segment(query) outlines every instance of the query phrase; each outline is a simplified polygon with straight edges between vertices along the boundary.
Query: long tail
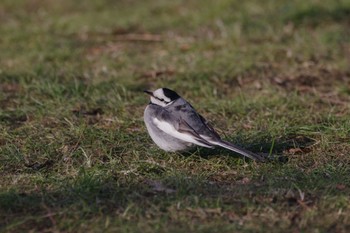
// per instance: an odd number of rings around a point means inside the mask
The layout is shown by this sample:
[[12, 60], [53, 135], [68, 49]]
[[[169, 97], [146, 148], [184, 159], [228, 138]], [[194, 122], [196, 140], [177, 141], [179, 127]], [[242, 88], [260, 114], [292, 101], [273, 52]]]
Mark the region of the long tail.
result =
[[240, 154], [254, 160], [260, 161], [264, 161], [265, 159], [261, 156], [245, 149], [231, 143], [226, 141], [220, 140], [222, 141], [216, 142], [215, 143], [215, 144], [222, 147], [230, 150]]

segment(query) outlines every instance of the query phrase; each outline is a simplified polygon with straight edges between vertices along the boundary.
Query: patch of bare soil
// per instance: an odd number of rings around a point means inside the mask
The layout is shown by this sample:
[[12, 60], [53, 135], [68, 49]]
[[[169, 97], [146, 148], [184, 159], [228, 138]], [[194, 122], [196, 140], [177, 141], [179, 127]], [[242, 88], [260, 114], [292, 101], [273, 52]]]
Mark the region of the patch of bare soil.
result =
[[88, 109], [83, 106], [81, 106], [76, 109], [73, 109], [72, 112], [77, 118], [81, 118], [85, 119], [88, 124], [94, 124], [100, 121], [101, 119], [101, 117], [104, 113], [102, 109], [100, 107]]
[[280, 87], [290, 91], [309, 92], [315, 92], [313, 91], [328, 93], [333, 91], [335, 86], [339, 84], [350, 88], [350, 73], [341, 71], [327, 67], [323, 67], [312, 62], [305, 62], [297, 69], [290, 73], [278, 75], [270, 78], [270, 82]]
[[321, 101], [327, 103], [327, 104], [347, 106], [350, 100], [350, 71], [344, 71], [328, 66], [323, 65], [315, 61], [307, 61], [301, 62], [299, 66], [295, 68], [286, 67], [285, 65], [271, 64], [260, 64], [253, 68], [242, 73], [234, 78], [227, 78], [224, 80], [211, 80], [214, 82], [220, 81], [221, 85], [230, 92], [234, 88], [245, 88], [257, 90], [261, 90], [266, 86], [274, 86], [286, 92], [296, 92], [302, 95], [303, 94], [315, 95], [319, 97]]
[[14, 105], [14, 101], [18, 95], [19, 92], [22, 91], [22, 87], [19, 84], [15, 83], [3, 83], [1, 84], [0, 85], [0, 91], [2, 95], [1, 97], [0, 95], [0, 107], [1, 109], [5, 109]]

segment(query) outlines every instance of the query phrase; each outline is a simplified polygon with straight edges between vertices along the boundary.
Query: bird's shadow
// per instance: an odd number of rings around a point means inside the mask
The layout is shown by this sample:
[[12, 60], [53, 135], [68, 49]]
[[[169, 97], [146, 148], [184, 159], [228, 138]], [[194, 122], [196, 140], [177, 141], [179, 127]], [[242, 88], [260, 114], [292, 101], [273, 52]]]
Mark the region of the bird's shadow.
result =
[[[268, 161], [272, 161], [282, 163], [286, 163], [289, 161], [288, 154], [291, 151], [297, 151], [301, 153], [306, 153], [310, 152], [310, 147], [316, 143], [316, 141], [308, 136], [296, 134], [291, 134], [276, 138], [269, 135], [257, 136], [255, 138], [247, 140], [247, 139], [240, 136], [224, 139], [255, 153], [263, 157]], [[224, 148], [218, 147], [213, 148], [215, 149], [203, 148], [198, 148], [193, 151], [181, 154], [185, 156], [190, 156], [196, 154], [203, 158], [209, 159], [211, 157], [219, 155], [225, 154], [239, 158], [243, 157], [237, 153], [232, 152]]]

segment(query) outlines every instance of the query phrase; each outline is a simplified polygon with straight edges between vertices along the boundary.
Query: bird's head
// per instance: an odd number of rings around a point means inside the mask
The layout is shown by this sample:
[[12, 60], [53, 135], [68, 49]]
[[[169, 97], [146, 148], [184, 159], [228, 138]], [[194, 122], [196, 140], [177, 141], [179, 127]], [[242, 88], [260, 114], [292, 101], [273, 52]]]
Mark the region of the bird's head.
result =
[[152, 92], [150, 91], [143, 91], [146, 93], [149, 95], [150, 95], [150, 100], [152, 104], [155, 104], [164, 107], [168, 105], [174, 101], [180, 98], [180, 97], [176, 92], [171, 90], [167, 88], [160, 88]]

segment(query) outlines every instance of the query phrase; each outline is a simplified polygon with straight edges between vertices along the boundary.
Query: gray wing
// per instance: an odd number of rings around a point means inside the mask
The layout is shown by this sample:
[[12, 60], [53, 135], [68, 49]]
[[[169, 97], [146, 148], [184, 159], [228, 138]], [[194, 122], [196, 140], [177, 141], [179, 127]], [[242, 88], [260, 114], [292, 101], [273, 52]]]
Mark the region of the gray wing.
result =
[[181, 140], [196, 144], [197, 145], [207, 147], [212, 149], [213, 145], [200, 136], [192, 126], [184, 119], [180, 115], [175, 115], [171, 112], [166, 109], [161, 107], [153, 106], [154, 116], [153, 123], [161, 130], [171, 136]]
[[214, 142], [221, 141], [220, 137], [206, 119], [196, 112], [194, 108], [187, 102], [184, 100], [180, 100], [173, 105], [166, 108], [172, 114], [170, 115], [175, 116], [184, 120], [201, 138], [212, 144], [211, 142]]

